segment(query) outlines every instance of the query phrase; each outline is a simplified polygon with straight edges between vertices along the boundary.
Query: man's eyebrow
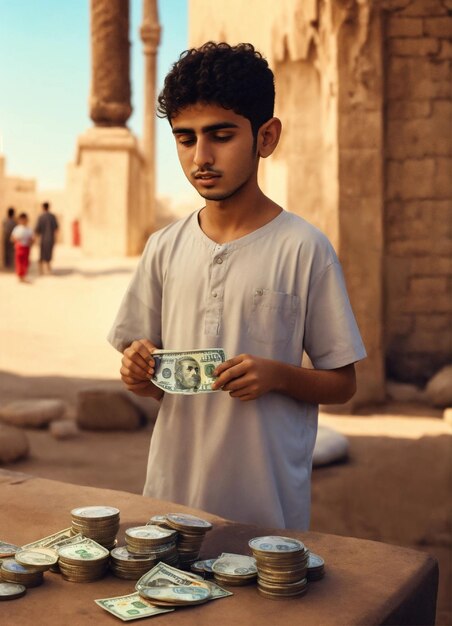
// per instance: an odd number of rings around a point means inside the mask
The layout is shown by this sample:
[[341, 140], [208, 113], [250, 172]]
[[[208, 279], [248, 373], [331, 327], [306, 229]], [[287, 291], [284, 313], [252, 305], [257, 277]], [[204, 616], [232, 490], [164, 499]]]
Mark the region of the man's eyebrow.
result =
[[[219, 123], [205, 126], [201, 128], [201, 132], [204, 134], [211, 132], [214, 132], [219, 130], [230, 129], [238, 128], [238, 125], [231, 122], [221, 122]], [[171, 130], [174, 135], [181, 134], [195, 134], [195, 130], [192, 128], [181, 128], [175, 127]]]

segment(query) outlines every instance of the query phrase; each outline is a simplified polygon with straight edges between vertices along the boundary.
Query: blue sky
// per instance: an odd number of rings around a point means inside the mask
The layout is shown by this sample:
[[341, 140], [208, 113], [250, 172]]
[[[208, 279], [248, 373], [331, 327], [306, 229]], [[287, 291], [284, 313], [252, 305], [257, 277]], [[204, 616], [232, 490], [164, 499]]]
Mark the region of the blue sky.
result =
[[[89, 0], [0, 0], [0, 149], [7, 158], [7, 173], [36, 179], [40, 189], [63, 188], [66, 164], [74, 158], [77, 136], [92, 126], [88, 110], [90, 75]], [[187, 48], [187, 0], [158, 0], [162, 35], [158, 61], [158, 89], [162, 84], [164, 76], [181, 51]], [[190, 188], [179, 167], [167, 120], [158, 120], [157, 125], [157, 190], [160, 195], [182, 194]], [[135, 110], [128, 123], [132, 131], [141, 136], [143, 108], [143, 56], [138, 31], [141, 20], [142, 0], [130, 0], [131, 12], [130, 38], [132, 43], [131, 60], [132, 104]]]

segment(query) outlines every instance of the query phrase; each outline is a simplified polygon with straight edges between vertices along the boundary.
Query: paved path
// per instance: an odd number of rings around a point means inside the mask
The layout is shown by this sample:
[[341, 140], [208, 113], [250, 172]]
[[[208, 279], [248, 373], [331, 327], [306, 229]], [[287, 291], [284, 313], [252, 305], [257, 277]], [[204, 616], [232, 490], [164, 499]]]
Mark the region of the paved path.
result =
[[100, 379], [117, 378], [119, 369], [119, 354], [106, 342], [106, 336], [137, 261], [137, 258], [107, 259], [91, 259], [82, 257], [79, 249], [57, 246], [55, 252], [54, 275], [38, 276], [36, 262], [32, 262], [30, 274], [31, 284], [20, 284], [14, 274], [0, 272], [0, 370], [30, 376], [45, 375], [92, 377]]

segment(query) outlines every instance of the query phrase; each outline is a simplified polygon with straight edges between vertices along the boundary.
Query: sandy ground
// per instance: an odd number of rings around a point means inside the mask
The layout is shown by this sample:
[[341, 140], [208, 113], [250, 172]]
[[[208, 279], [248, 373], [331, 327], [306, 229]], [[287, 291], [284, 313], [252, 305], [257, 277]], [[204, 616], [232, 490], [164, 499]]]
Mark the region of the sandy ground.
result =
[[[452, 562], [451, 545], [452, 430], [441, 418], [441, 412], [424, 406], [390, 405], [362, 411], [358, 416], [323, 414], [320, 420], [350, 437], [350, 458], [348, 462], [314, 470], [313, 478], [312, 530], [368, 538], [428, 551], [438, 558], [440, 565], [440, 588], [437, 624], [452, 624], [451, 615]], [[57, 397], [67, 401], [69, 418], [74, 416], [78, 390], [93, 386], [120, 388], [118, 377], [120, 356], [105, 340], [106, 335], [138, 259], [84, 259], [78, 249], [57, 246], [54, 275], [37, 277], [36, 263], [32, 264], [29, 285], [19, 284], [13, 274], [0, 273], [0, 405], [20, 398]], [[145, 429], [126, 433], [100, 433], [84, 431], [76, 438], [63, 441], [54, 440], [47, 430], [27, 430], [31, 448], [31, 457], [4, 468], [53, 479], [141, 493], [153, 420], [156, 413], [156, 404], [146, 400], [140, 402], [151, 422]]]

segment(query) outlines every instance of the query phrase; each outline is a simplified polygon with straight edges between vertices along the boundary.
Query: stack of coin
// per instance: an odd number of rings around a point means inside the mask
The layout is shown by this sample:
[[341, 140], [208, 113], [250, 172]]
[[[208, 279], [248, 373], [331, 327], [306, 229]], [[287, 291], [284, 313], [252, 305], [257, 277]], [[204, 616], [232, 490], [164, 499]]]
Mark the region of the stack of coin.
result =
[[0, 574], [2, 582], [14, 583], [25, 586], [26, 588], [35, 587], [43, 583], [43, 572], [39, 569], [31, 567], [26, 567], [17, 562], [15, 559], [7, 559], [2, 562], [0, 569]]
[[0, 601], [7, 600], [15, 599], [23, 596], [26, 592], [26, 587], [21, 584], [6, 582], [0, 582]]
[[72, 530], [73, 534], [80, 533], [85, 537], [89, 537], [109, 550], [115, 547], [116, 543], [116, 536], [119, 530], [120, 512], [118, 508], [107, 506], [89, 506], [85, 507], [80, 507], [76, 508], [71, 511], [72, 519]]
[[171, 513], [166, 515], [166, 523], [178, 532], [178, 537], [177, 548], [179, 555], [179, 564], [182, 569], [189, 569], [191, 565], [199, 559], [199, 554], [205, 534], [212, 529], [212, 524], [205, 520], [192, 515], [181, 513]]
[[55, 549], [43, 547], [37, 547], [35, 548], [28, 548], [17, 551], [15, 555], [15, 560], [25, 567], [31, 567], [42, 572], [49, 570], [51, 567], [56, 565], [58, 561], [58, 554]]
[[324, 577], [324, 567], [325, 563], [323, 558], [318, 555], [308, 551], [307, 576], [308, 582], [311, 582], [319, 580]]
[[178, 553], [176, 547], [176, 543], [177, 535], [176, 531], [155, 525], [147, 525], [126, 529], [125, 536], [127, 551], [134, 555], [146, 556], [171, 565], [177, 565], [178, 561]]
[[171, 585], [155, 587], [144, 587], [139, 590], [140, 595], [154, 605], [164, 607], [173, 607], [194, 605], [201, 604], [208, 601], [211, 597], [211, 593], [209, 587], [203, 583], [198, 583], [198, 586], [186, 585]]
[[90, 582], [102, 578], [108, 569], [109, 557], [109, 551], [105, 548], [91, 539], [87, 538], [80, 542], [63, 546], [58, 549], [60, 571], [64, 579], [73, 582]]
[[213, 563], [212, 568], [216, 582], [227, 585], [242, 586], [255, 582], [257, 575], [256, 559], [248, 556], [235, 554], [224, 554]]
[[307, 589], [307, 572], [308, 552], [303, 543], [299, 540], [287, 537], [273, 536], [264, 536], [250, 540], [249, 545], [257, 562], [258, 578], [258, 590], [263, 596], [272, 598], [283, 597], [291, 597], [303, 595]]
[[115, 576], [125, 579], [137, 580], [149, 570], [156, 565], [157, 561], [155, 555], [138, 555], [130, 553], [125, 545], [113, 549], [110, 553], [110, 568]]

